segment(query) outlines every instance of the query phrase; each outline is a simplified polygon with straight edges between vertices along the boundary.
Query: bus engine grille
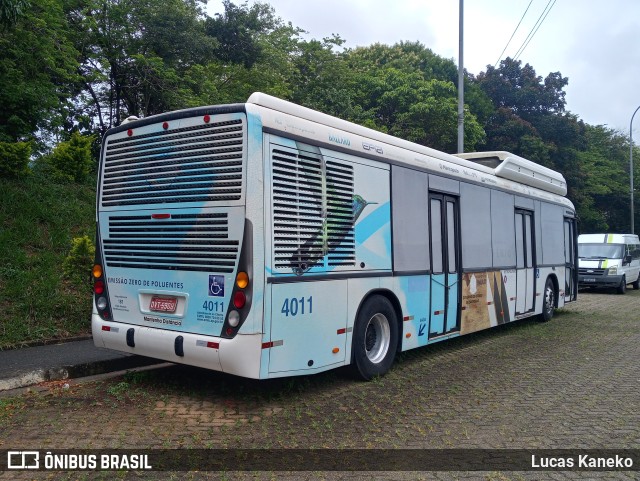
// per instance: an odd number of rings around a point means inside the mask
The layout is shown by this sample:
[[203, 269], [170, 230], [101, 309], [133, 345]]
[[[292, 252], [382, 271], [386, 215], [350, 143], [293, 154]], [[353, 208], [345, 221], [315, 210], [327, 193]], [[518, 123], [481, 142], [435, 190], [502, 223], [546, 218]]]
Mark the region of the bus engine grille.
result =
[[239, 249], [239, 241], [228, 239], [228, 215], [223, 212], [210, 214], [173, 214], [170, 219], [162, 220], [152, 219], [151, 215], [109, 216], [109, 235], [103, 241], [105, 259], [108, 267], [115, 267], [187, 271], [197, 271], [231, 273], [235, 266]]
[[354, 197], [354, 166], [318, 154], [272, 145], [271, 153], [272, 171], [274, 266], [279, 272], [293, 272], [301, 274], [312, 269], [326, 271], [355, 266], [355, 241], [353, 207]]
[[245, 124], [242, 118], [220, 122], [165, 130], [156, 132], [108, 140], [105, 151], [101, 201], [103, 207], [112, 207], [132, 205], [239, 200], [241, 198]]

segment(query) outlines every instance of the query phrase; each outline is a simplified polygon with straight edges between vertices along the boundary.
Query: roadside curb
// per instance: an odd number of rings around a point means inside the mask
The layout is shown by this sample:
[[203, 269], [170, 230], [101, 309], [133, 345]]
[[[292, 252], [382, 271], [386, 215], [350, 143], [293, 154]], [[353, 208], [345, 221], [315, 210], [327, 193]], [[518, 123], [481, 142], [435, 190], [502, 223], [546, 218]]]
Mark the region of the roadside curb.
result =
[[33, 370], [8, 379], [0, 379], [0, 391], [10, 390], [34, 385], [43, 382], [57, 380], [71, 379], [96, 375], [114, 371], [122, 371], [143, 366], [147, 366], [160, 363], [159, 360], [141, 356], [132, 355], [115, 359], [95, 361], [81, 364]]
[[26, 348], [44, 346], [57, 344], [61, 344], [78, 341], [89, 340], [93, 338], [91, 334], [62, 338], [45, 339], [21, 342], [12, 345], [0, 346], [0, 351], [7, 351]]

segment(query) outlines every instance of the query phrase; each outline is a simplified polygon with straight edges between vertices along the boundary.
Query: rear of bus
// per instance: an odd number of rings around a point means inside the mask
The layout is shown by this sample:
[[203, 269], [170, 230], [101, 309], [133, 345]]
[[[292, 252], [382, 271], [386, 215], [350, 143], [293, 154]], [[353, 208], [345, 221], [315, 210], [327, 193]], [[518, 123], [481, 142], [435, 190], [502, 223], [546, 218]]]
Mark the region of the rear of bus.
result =
[[94, 292], [93, 335], [97, 346], [256, 378], [260, 376], [262, 317], [252, 315], [251, 308], [255, 296], [252, 260], [252, 222], [246, 216], [247, 170], [248, 150], [261, 148], [258, 139], [250, 144], [244, 104], [179, 111], [126, 123], [109, 131], [103, 140], [98, 184], [96, 261], [93, 271]]

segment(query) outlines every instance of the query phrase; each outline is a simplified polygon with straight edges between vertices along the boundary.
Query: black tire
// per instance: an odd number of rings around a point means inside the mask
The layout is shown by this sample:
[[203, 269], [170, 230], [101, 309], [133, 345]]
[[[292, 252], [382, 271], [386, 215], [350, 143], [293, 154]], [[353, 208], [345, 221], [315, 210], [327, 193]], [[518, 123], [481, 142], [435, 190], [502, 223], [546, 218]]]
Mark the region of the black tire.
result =
[[546, 322], [550, 321], [554, 315], [555, 307], [555, 303], [556, 295], [555, 286], [551, 278], [547, 278], [543, 294], [543, 304], [542, 313], [540, 316], [541, 321]]
[[633, 289], [636, 290], [640, 289], [640, 274], [639, 274], [637, 279], [632, 284]]
[[623, 277], [620, 284], [617, 288], [617, 293], [623, 295], [626, 293], [626, 278], [624, 275]]
[[352, 360], [351, 367], [354, 374], [358, 377], [367, 381], [377, 376], [384, 375], [390, 368], [394, 361], [398, 343], [398, 323], [395, 311], [391, 303], [385, 296], [375, 295], [365, 301], [361, 307], [356, 320], [354, 328], [352, 346]]

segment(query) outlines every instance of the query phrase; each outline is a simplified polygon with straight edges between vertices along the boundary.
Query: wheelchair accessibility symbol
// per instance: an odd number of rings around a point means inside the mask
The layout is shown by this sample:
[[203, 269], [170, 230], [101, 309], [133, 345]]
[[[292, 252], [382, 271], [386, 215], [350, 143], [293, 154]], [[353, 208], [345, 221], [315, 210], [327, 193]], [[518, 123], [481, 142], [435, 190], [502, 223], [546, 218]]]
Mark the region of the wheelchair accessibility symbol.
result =
[[209, 296], [224, 297], [224, 276], [209, 275]]

